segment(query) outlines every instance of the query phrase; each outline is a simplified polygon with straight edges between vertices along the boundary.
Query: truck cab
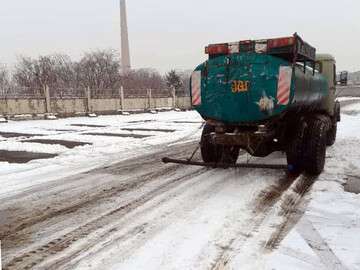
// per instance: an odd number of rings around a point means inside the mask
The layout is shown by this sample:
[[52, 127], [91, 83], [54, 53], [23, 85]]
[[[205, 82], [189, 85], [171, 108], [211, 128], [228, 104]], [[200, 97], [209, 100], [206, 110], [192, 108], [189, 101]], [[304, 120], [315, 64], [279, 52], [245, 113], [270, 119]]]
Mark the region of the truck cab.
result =
[[334, 57], [332, 55], [328, 54], [317, 54], [316, 57], [316, 70], [323, 75], [326, 79], [328, 83], [329, 89], [329, 94], [325, 102], [325, 109], [328, 113], [328, 114], [332, 116], [334, 115], [334, 111], [333, 109], [335, 105], [335, 97], [337, 81], [336, 78], [336, 61]]
[[348, 82], [348, 72], [346, 71], [342, 71], [340, 74], [340, 84], [343, 86], [347, 86]]

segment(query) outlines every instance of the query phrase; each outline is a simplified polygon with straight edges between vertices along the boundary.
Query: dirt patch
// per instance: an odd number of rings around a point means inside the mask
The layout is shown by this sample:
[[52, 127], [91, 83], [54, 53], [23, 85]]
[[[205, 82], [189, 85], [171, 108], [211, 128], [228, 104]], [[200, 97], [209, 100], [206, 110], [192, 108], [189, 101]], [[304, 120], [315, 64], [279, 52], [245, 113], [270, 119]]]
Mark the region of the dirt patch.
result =
[[101, 125], [85, 124], [71, 124], [71, 126], [82, 127], [90, 127], [97, 128], [110, 127], [106, 125]]
[[151, 131], [158, 132], [171, 133], [177, 131], [173, 129], [155, 129], [139, 128], [125, 128], [121, 130], [123, 130], [132, 132], [135, 131]]
[[57, 156], [56, 154], [42, 153], [37, 153], [21, 151], [12, 151], [0, 150], [0, 162], [17, 163], [27, 163], [31, 161], [31, 160], [44, 159], [53, 158]]
[[344, 188], [346, 192], [354, 193], [356, 194], [360, 194], [360, 177], [358, 176], [348, 175], [346, 181], [345, 185], [344, 183]]
[[132, 134], [128, 134], [112, 133], [83, 133], [83, 135], [100, 136], [114, 137], [129, 138], [134, 138], [139, 139], [151, 137], [151, 135]]
[[22, 142], [30, 142], [44, 144], [57, 145], [61, 145], [66, 147], [70, 149], [72, 149], [79, 146], [91, 145], [91, 143], [80, 142], [76, 141], [59, 140], [43, 139], [32, 139], [30, 140], [25, 140]]
[[42, 134], [32, 134], [24, 133], [8, 132], [0, 132], [0, 136], [4, 137], [5, 138], [10, 138], [25, 137], [30, 138], [28, 137], [43, 136]]

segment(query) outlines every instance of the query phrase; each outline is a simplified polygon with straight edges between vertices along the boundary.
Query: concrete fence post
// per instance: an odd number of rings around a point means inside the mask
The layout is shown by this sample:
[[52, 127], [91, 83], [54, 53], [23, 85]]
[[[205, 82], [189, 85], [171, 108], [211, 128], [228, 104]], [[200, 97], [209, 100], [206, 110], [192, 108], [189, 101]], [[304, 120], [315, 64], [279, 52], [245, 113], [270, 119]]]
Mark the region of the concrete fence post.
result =
[[44, 88], [45, 101], [46, 105], [46, 113], [51, 113], [51, 108], [50, 93], [48, 85], [45, 85]]
[[148, 109], [151, 110], [151, 106], [152, 96], [152, 90], [150, 89], [147, 90], [148, 98]]
[[121, 111], [124, 111], [125, 110], [124, 101], [124, 89], [122, 85], [119, 90], [120, 102], [120, 107]]
[[172, 91], [173, 108], [175, 109], [176, 107], [176, 90], [173, 86]]
[[86, 111], [87, 113], [91, 113], [91, 92], [90, 87], [88, 87], [85, 89], [86, 105]]

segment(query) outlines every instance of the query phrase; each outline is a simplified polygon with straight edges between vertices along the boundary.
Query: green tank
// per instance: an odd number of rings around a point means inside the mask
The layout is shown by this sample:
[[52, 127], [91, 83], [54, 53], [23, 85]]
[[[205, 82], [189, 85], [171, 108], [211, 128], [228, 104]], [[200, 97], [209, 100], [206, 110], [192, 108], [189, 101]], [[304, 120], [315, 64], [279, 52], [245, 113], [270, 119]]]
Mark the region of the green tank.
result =
[[275, 151], [284, 151], [287, 155], [289, 170], [304, 170], [310, 173], [318, 174], [324, 169], [326, 145], [331, 145], [335, 142], [337, 123], [340, 119], [340, 105], [335, 100], [335, 84], [336, 76], [335, 59], [328, 55], [320, 55], [316, 59], [316, 49], [305, 42], [296, 34], [290, 37], [261, 40], [249, 40], [231, 43], [213, 44], [206, 47], [206, 52], [209, 56], [208, 60], [196, 68], [191, 77], [191, 89], [192, 105], [206, 121], [201, 141], [201, 150], [204, 163], [219, 163], [235, 164], [240, 149], [244, 149], [253, 156], [264, 157]]
[[[196, 71], [200, 72], [201, 80], [201, 103], [194, 106], [204, 119], [211, 119], [221, 121], [228, 124], [259, 123], [265, 121], [270, 118], [278, 116], [289, 110], [297, 111], [302, 110], [310, 111], [316, 109], [320, 106], [327, 110], [325, 100], [329, 98], [330, 89], [326, 78], [316, 71], [315, 74], [307, 68], [304, 70], [303, 66], [296, 65], [293, 69], [290, 63], [278, 57], [266, 54], [260, 54], [252, 52], [248, 53], [246, 52], [211, 58], [205, 63], [197, 67]], [[280, 83], [279, 76], [282, 71], [287, 76], [290, 83], [287, 90], [287, 86], [281, 88]]]

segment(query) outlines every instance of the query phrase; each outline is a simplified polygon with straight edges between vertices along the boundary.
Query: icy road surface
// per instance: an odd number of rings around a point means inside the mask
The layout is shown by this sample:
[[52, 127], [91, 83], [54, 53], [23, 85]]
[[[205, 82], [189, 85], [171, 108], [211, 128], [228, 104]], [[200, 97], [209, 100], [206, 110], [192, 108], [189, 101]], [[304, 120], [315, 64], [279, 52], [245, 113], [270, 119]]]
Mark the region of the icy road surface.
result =
[[[53, 121], [12, 122], [0, 126], [0, 152], [5, 151], [9, 163], [0, 161], [0, 238], [2, 242], [3, 269], [236, 269], [360, 269], [360, 195], [344, 191], [343, 185], [350, 180], [356, 185], [360, 175], [360, 152], [358, 146], [360, 142], [360, 106], [357, 99], [344, 108], [336, 145], [328, 149], [326, 169], [317, 179], [306, 176], [288, 177], [285, 172], [260, 169], [211, 169], [160, 163], [162, 156], [185, 157], [190, 155], [198, 143], [202, 122], [195, 112], [166, 112], [155, 115], [107, 116], [96, 118], [76, 118]], [[36, 159], [26, 163], [15, 163], [14, 152], [58, 155], [54, 158]], [[275, 153], [261, 162], [285, 163], [284, 155]], [[242, 153], [240, 160], [246, 161], [248, 157]]]

